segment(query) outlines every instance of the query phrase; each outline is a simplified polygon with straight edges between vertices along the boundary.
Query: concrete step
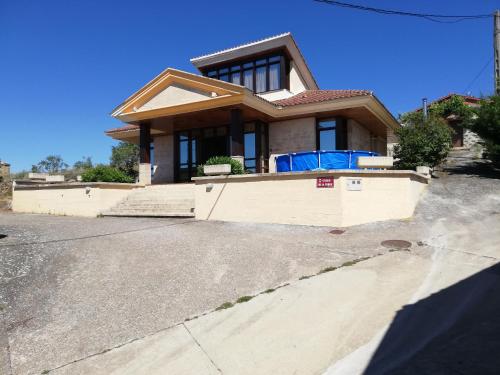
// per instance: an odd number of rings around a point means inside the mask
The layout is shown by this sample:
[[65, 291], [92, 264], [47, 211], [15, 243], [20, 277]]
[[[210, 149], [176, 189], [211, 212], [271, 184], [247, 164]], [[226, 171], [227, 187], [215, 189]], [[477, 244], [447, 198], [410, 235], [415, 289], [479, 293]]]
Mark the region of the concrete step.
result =
[[138, 211], [134, 212], [112, 211], [102, 212], [102, 216], [128, 217], [177, 217], [194, 218], [195, 214], [192, 212], [187, 212], [181, 211], [177, 212], [159, 211]]
[[129, 196], [107, 211], [103, 213], [103, 216], [127, 216], [172, 217], [194, 217], [194, 208], [195, 204], [194, 195], [194, 185], [174, 185], [166, 185], [148, 186], [144, 188], [133, 191]]

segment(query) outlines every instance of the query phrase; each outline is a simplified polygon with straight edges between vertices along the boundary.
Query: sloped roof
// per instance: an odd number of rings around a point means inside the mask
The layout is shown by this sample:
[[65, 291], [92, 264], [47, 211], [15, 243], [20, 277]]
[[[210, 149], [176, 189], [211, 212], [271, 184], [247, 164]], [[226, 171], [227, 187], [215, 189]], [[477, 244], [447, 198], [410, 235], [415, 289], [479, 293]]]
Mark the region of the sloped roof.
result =
[[190, 59], [191, 63], [199, 70], [205, 67], [221, 64], [225, 62], [268, 51], [283, 48], [287, 50], [309, 88], [314, 89], [319, 89], [318, 85], [305, 59], [290, 32], [286, 32], [278, 35], [229, 48]]
[[338, 99], [346, 98], [350, 98], [358, 96], [363, 96], [372, 95], [372, 91], [362, 90], [307, 90], [291, 97], [274, 101], [272, 102], [275, 104], [284, 107], [305, 104], [317, 103], [327, 101]]

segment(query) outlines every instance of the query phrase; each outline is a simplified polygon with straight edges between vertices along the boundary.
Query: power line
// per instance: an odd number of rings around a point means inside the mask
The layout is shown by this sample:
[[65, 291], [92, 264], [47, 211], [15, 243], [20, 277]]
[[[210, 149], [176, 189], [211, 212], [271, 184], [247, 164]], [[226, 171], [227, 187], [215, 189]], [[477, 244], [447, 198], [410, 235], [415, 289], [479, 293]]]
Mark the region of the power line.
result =
[[335, 6], [359, 10], [373, 12], [380, 14], [414, 17], [421, 18], [434, 22], [445, 23], [454, 23], [466, 20], [472, 20], [490, 18], [493, 16], [489, 14], [465, 15], [453, 15], [431, 14], [408, 12], [393, 10], [370, 7], [361, 5], [348, 3], [332, 0], [312, 0], [317, 2]]
[[464, 90], [464, 93], [467, 93], [467, 91], [476, 81], [482, 74], [490, 64], [493, 60], [493, 57], [491, 57], [488, 61], [481, 69], [477, 75], [476, 75], [466, 87]]

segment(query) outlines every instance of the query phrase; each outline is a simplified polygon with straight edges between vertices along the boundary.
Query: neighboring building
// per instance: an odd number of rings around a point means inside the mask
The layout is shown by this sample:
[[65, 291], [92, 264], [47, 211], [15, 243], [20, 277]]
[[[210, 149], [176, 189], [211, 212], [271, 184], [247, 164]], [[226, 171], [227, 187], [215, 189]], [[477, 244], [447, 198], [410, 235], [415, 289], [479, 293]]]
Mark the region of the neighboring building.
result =
[[[316, 150], [341, 150], [350, 149], [375, 151], [383, 155], [387, 153], [388, 139], [400, 125], [383, 104], [370, 90], [321, 90], [290, 33], [284, 34], [191, 59], [201, 75], [168, 68], [127, 99], [112, 112], [112, 116], [127, 124], [118, 128], [109, 130], [105, 133], [115, 139], [140, 144], [140, 183], [151, 184], [151, 171], [153, 171], [152, 183], [185, 182], [196, 176], [196, 167], [212, 156], [225, 155], [242, 158], [247, 171], [259, 173], [274, 171], [274, 156], [285, 153]], [[154, 144], [154, 168], [151, 167], [152, 158], [151, 149]]]
[[[453, 130], [452, 140], [452, 144], [454, 148], [463, 148], [461, 147], [469, 148], [478, 143], [480, 139], [476, 134], [467, 129], [462, 126], [460, 122], [460, 118], [455, 115], [451, 115], [446, 118], [448, 123]], [[464, 102], [467, 106], [474, 107], [478, 107], [480, 104], [480, 98], [475, 97], [471, 96], [458, 94], [454, 93], [449, 94], [429, 103], [429, 108], [434, 104], [442, 103], [448, 100], [454, 96], [457, 96], [463, 98]], [[420, 111], [423, 109], [419, 109], [416, 111]]]
[[10, 164], [3, 162], [0, 159], [0, 181], [5, 181], [10, 180]]

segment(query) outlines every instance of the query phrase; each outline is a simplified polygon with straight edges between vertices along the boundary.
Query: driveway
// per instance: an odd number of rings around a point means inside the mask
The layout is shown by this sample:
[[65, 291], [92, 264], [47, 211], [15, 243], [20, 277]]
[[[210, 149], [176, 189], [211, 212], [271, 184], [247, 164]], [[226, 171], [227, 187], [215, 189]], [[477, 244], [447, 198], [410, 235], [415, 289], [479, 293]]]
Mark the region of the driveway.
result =
[[[368, 366], [368, 373], [425, 373], [449, 373], [459, 352], [479, 342], [486, 353], [500, 338], [499, 320], [490, 317], [500, 315], [497, 302], [485, 307], [499, 284], [500, 272], [495, 268], [500, 258], [500, 181], [488, 168], [471, 164], [468, 155], [458, 155], [426, 192], [413, 220], [385, 222], [348, 228], [343, 234], [330, 234], [330, 228], [165, 220], [111, 218], [95, 219], [9, 214], [0, 214], [0, 232], [9, 235], [0, 242], [2, 293], [4, 312], [4, 368], [14, 374], [39, 373], [47, 369], [59, 374], [112, 373], [225, 373], [230, 374], [253, 373], [360, 373]], [[412, 242], [411, 251], [390, 251], [379, 243], [392, 238]], [[220, 305], [246, 295], [258, 297], [225, 310], [213, 312]], [[471, 321], [478, 321], [486, 328], [479, 335]], [[473, 365], [462, 352], [462, 370]], [[485, 373], [496, 363], [483, 361]], [[445, 350], [453, 341], [456, 351]], [[320, 270], [340, 269], [316, 275]], [[258, 294], [271, 288], [275, 292]]]

